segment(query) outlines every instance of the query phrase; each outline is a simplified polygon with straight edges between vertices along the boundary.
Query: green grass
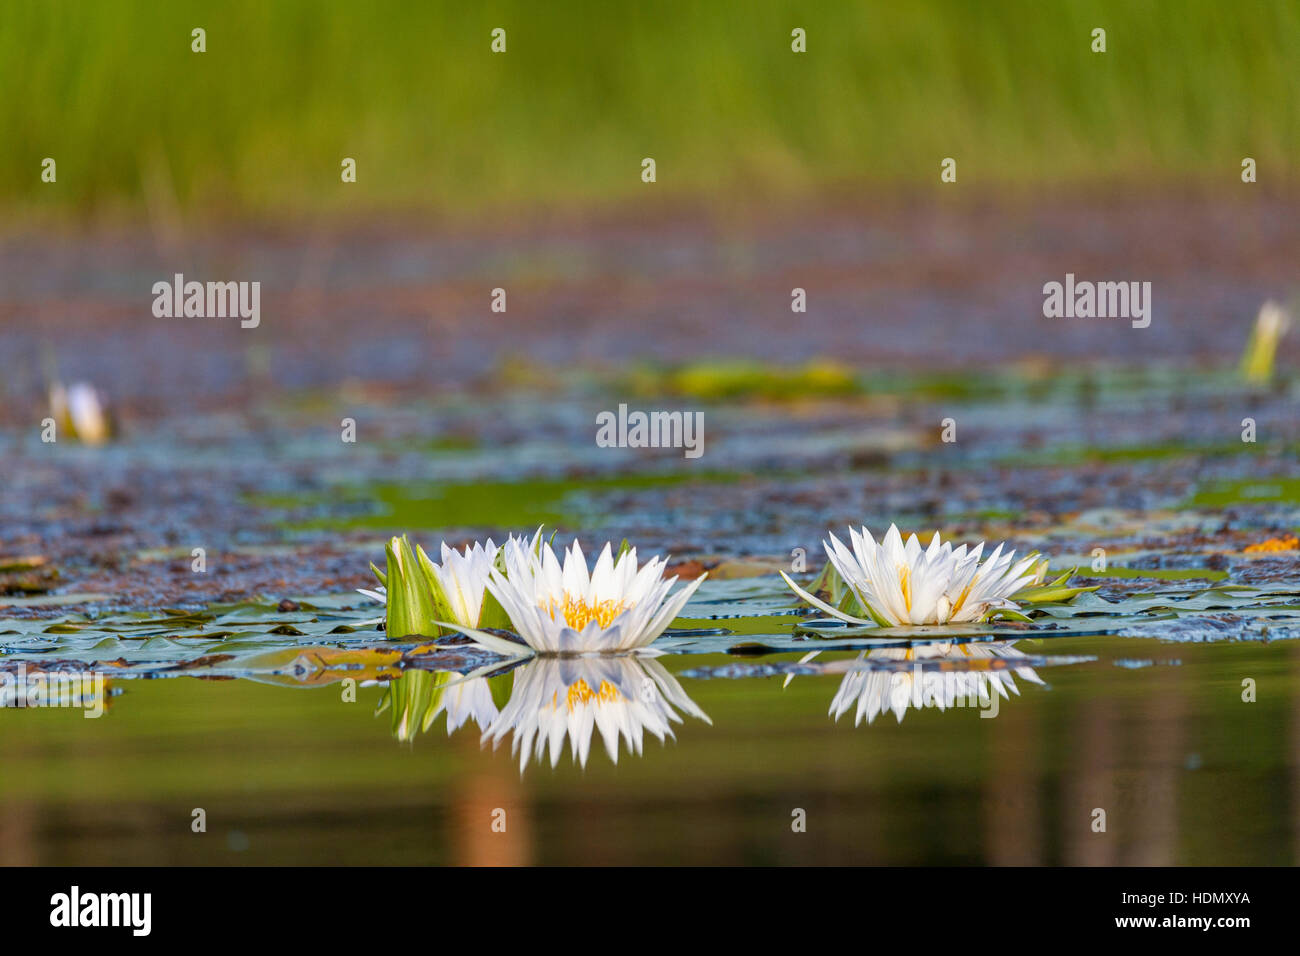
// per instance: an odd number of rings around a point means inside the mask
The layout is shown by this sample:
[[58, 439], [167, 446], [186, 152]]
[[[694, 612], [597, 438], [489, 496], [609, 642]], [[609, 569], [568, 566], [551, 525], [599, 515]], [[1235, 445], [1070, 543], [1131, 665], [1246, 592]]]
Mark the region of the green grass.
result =
[[[1300, 5], [1288, 0], [1228, 5], [1217, 0], [1018, 0], [804, 5], [788, 0], [539, 4], [505, 0], [490, 5], [238, 0], [226, 3], [59, 0], [8, 0], [0, 33], [0, 207], [36, 214], [261, 215], [435, 210], [452, 216], [624, 200], [789, 198], [880, 183], [939, 190], [939, 161], [956, 157], [959, 185], [1030, 186], [1045, 183], [1215, 183], [1238, 186], [1241, 157], [1255, 156], [1263, 184], [1293, 184], [1300, 147]], [[47, 155], [58, 160], [58, 183], [40, 183], [40, 162]], [[489, 30], [508, 29], [508, 53], [489, 53]], [[340, 184], [340, 160], [357, 159], [359, 182]], [[658, 184], [640, 183], [640, 160], [657, 159]], [[1091, 28], [1108, 30], [1108, 53], [1089, 51]], [[790, 30], [807, 29], [808, 53], [790, 52]], [[206, 28], [208, 52], [190, 52], [190, 30]]]

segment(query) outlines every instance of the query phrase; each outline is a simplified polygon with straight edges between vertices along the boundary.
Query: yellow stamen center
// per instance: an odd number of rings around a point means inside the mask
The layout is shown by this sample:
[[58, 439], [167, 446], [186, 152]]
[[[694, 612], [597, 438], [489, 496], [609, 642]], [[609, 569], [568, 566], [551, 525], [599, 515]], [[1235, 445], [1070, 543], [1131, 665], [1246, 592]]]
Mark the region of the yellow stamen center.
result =
[[616, 601], [609, 599], [588, 605], [584, 598], [575, 598], [566, 593], [562, 602], [551, 599], [549, 603], [541, 605], [542, 610], [547, 612], [554, 621], [558, 611], [570, 628], [581, 631], [594, 619], [603, 629], [609, 627], [615, 618], [627, 607], [623, 601]]
[[899, 565], [898, 569], [902, 594], [907, 612], [910, 614], [911, 610], [910, 579], [910, 567], [903, 565]]
[[950, 618], [955, 617], [961, 609], [974, 586], [980, 577], [978, 571], [960, 594], [958, 598], [953, 604], [950, 613]]

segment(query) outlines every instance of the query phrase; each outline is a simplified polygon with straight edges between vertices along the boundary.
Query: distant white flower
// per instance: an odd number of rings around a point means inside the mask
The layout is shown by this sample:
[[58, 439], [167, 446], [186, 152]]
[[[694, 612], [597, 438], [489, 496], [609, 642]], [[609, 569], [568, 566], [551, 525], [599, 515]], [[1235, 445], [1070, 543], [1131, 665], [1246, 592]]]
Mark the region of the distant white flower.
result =
[[478, 631], [465, 631], [486, 648], [504, 653], [574, 654], [600, 652], [627, 652], [647, 647], [668, 627], [707, 575], [703, 575], [668, 596], [677, 576], [662, 578], [666, 561], [656, 556], [638, 568], [635, 548], [614, 559], [610, 543], [605, 545], [590, 573], [579, 544], [575, 542], [560, 561], [547, 543], [534, 546], [513, 539], [503, 546], [505, 573], [493, 568], [486, 586], [501, 605], [527, 647]]
[[[908, 708], [932, 707], [944, 710], [957, 706], [977, 708], [988, 706], [994, 694], [1009, 699], [1008, 691], [1019, 695], [1012, 673], [1030, 682], [1044, 684], [1031, 666], [992, 669], [971, 663], [995, 658], [1012, 660], [1026, 656], [1007, 642], [955, 644], [943, 642], [909, 648], [884, 648], [859, 655], [858, 667], [845, 674], [828, 710], [837, 719], [851, 709], [855, 709], [855, 727], [865, 719], [869, 725], [877, 716], [892, 711], [900, 724]], [[924, 668], [923, 661], [953, 663], [943, 669]], [[914, 662], [914, 667], [901, 668], [888, 666], [894, 662]]]
[[515, 670], [511, 697], [483, 735], [483, 743], [491, 739], [495, 748], [513, 730], [512, 753], [519, 755], [521, 773], [532, 757], [544, 761], [548, 750], [551, 767], [557, 766], [567, 738], [573, 759], [585, 768], [594, 731], [599, 731], [610, 760], [617, 763], [621, 739], [630, 752], [641, 755], [644, 733], [648, 731], [662, 741], [674, 735], [670, 724], [683, 722], [676, 709], [711, 724], [709, 717], [686, 695], [677, 681], [658, 661], [634, 655], [579, 657], [538, 656]]
[[1286, 310], [1276, 302], [1268, 301], [1261, 308], [1241, 360], [1241, 369], [1248, 380], [1258, 383], [1266, 383], [1272, 378], [1278, 345], [1290, 328], [1291, 320]]
[[110, 438], [112, 429], [104, 398], [91, 384], [78, 382], [65, 387], [59, 382], [50, 388], [50, 403], [53, 416], [59, 423], [69, 429], [73, 437], [87, 444], [102, 444]]
[[860, 532], [850, 529], [852, 551], [831, 534], [824, 546], [832, 565], [869, 615], [868, 620], [845, 613], [808, 593], [782, 572], [787, 584], [804, 600], [838, 619], [857, 625], [899, 626], [978, 622], [997, 609], [1019, 610], [1009, 597], [1035, 580], [1037, 554], [1014, 563], [1015, 551], [1004, 554], [1002, 543], [981, 563], [983, 543], [969, 551], [965, 545], [955, 549], [950, 542], [941, 542], [937, 531], [929, 547], [924, 549], [914, 534], [904, 544], [896, 526], [892, 525], [879, 545], [865, 526]]

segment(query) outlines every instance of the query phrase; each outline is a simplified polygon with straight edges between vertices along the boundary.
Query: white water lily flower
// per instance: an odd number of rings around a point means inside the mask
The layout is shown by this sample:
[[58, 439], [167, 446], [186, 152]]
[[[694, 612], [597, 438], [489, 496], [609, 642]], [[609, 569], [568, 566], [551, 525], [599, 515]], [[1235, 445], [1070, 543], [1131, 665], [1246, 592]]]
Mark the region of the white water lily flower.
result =
[[[485, 543], [476, 542], [465, 547], [463, 553], [450, 548], [444, 541], [441, 546], [440, 563], [432, 563], [431, 567], [445, 597], [454, 620], [448, 623], [472, 627], [477, 626], [480, 620], [484, 595], [489, 576], [501, 548], [489, 538]], [[374, 589], [356, 589], [362, 594], [380, 603], [387, 604], [387, 588], [381, 585]], [[528, 546], [526, 541], [519, 539], [521, 545]]]
[[[892, 711], [900, 724], [908, 708], [935, 707], [943, 711], [956, 706], [978, 708], [987, 707], [995, 694], [1009, 700], [1009, 692], [1019, 694], [1012, 674], [1040, 685], [1044, 683], [1031, 667], [1023, 666], [1005, 669], [974, 669], [980, 662], [995, 658], [1013, 660], [1026, 656], [1007, 642], [976, 643], [953, 645], [950, 641], [907, 648], [884, 648], [859, 655], [856, 668], [845, 675], [831, 703], [829, 712], [837, 720], [855, 705], [855, 727], [865, 719], [869, 725], [877, 716]], [[944, 669], [924, 668], [923, 661], [946, 664]], [[913, 667], [890, 666], [897, 662], [913, 662]]]
[[547, 654], [571, 654], [605, 652], [628, 652], [647, 647], [667, 628], [708, 574], [703, 575], [668, 596], [677, 576], [663, 578], [666, 561], [656, 556], [639, 568], [634, 547], [615, 560], [607, 542], [590, 572], [579, 544], [575, 541], [561, 562], [547, 543], [535, 547], [513, 539], [503, 546], [505, 573], [493, 568], [486, 586], [501, 605], [526, 647], [480, 631], [464, 630], [485, 648], [515, 656], [532, 652]]
[[1002, 543], [982, 563], [983, 542], [969, 551], [965, 545], [955, 549], [936, 532], [929, 547], [924, 549], [914, 534], [904, 543], [896, 526], [892, 525], [879, 545], [865, 526], [860, 532], [850, 528], [852, 551], [833, 535], [823, 544], [833, 566], [871, 618], [858, 618], [831, 606], [799, 587], [785, 572], [781, 572], [788, 585], [804, 600], [834, 617], [855, 625], [899, 626], [977, 622], [996, 610], [1018, 610], [1019, 606], [1008, 598], [1035, 580], [1036, 553], [1014, 563], [1015, 551], [1004, 554]]
[[621, 739], [631, 753], [641, 754], [646, 730], [661, 741], [674, 736], [670, 723], [683, 721], [676, 708], [711, 725], [711, 719], [687, 696], [677, 681], [658, 661], [634, 655], [580, 657], [538, 656], [516, 669], [511, 697], [481, 738], [485, 744], [491, 738], [494, 749], [513, 730], [512, 753], [519, 755], [521, 774], [533, 756], [541, 762], [548, 752], [552, 768], [557, 765], [567, 738], [573, 759], [585, 768], [594, 731], [598, 730], [610, 760], [617, 764]]

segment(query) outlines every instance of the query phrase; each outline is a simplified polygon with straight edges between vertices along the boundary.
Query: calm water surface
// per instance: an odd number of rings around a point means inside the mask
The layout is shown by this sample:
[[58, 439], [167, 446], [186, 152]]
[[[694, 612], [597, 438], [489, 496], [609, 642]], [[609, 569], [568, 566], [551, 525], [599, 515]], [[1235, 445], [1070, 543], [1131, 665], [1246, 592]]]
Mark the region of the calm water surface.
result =
[[[615, 765], [595, 732], [585, 769], [566, 746], [557, 766], [531, 758], [522, 773], [508, 733], [495, 752], [471, 720], [448, 736], [444, 713], [426, 731], [399, 728], [392, 705], [375, 714], [389, 687], [361, 686], [355, 702], [344, 702], [341, 684], [298, 688], [248, 680], [165, 679], [117, 681], [104, 718], [87, 721], [78, 710], [8, 710], [0, 737], [0, 863], [702, 863], [1033, 864], [1296, 864], [1300, 855], [1300, 646], [1294, 642], [1189, 643], [1108, 636], [1019, 641], [1010, 672], [952, 647], [920, 672], [891, 660], [861, 671], [858, 652], [824, 653], [815, 661], [833, 672], [747, 676], [790, 667], [803, 655], [670, 654], [655, 662], [708, 721], [685, 711], [665, 745], [647, 733], [640, 757], [621, 742]], [[911, 687], [919, 672], [977, 684], [971, 706], [918, 706]], [[1009, 676], [1016, 686], [990, 716], [989, 683]], [[190, 829], [195, 808], [206, 810], [207, 833]], [[1244, 678], [1255, 681], [1257, 701], [1242, 702]], [[836, 697], [851, 704], [837, 721], [828, 712]], [[518, 668], [504, 680], [520, 695], [523, 681]], [[1094, 831], [1097, 809], [1105, 810], [1106, 832]], [[807, 829], [794, 832], [799, 809]]]

